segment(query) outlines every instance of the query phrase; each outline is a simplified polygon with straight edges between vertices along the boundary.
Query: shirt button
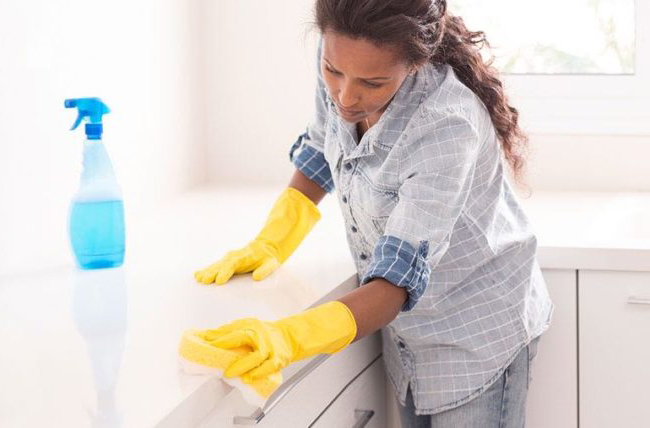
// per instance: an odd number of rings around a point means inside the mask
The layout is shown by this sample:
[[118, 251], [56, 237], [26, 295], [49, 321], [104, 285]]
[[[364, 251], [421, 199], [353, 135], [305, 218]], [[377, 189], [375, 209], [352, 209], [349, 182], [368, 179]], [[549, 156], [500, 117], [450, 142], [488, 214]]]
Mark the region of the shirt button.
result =
[[346, 170], [350, 170], [352, 167], [352, 166], [349, 162], [345, 164], [345, 166]]
[[364, 254], [361, 254], [360, 257], [363, 261], [364, 260], [368, 257]]
[[357, 228], [355, 226], [351, 226], [351, 230], [356, 233], [357, 232]]
[[345, 203], [347, 203], [347, 198], [346, 196], [342, 196], [342, 201]]

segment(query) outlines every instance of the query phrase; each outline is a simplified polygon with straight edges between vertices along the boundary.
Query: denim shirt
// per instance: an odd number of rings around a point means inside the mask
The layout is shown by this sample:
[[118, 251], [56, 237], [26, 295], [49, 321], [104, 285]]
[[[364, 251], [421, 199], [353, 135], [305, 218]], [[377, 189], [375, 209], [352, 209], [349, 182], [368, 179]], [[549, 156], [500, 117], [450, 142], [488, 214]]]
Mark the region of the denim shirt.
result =
[[[451, 66], [428, 64], [405, 80], [377, 122], [359, 140], [355, 125], [339, 117], [318, 68], [314, 118], [290, 148], [289, 160], [304, 174], [338, 199], [345, 223], [347, 240], [361, 286], [378, 277], [406, 289], [408, 296], [397, 317], [382, 331], [384, 364], [402, 405], [410, 383], [417, 414], [432, 414], [461, 405], [487, 389], [503, 372], [520, 350], [549, 327], [554, 308], [536, 258], [537, 242], [533, 229], [504, 173], [501, 148], [488, 112], [481, 100], [457, 78]], [[317, 52], [318, 65], [322, 46], [321, 39]]]

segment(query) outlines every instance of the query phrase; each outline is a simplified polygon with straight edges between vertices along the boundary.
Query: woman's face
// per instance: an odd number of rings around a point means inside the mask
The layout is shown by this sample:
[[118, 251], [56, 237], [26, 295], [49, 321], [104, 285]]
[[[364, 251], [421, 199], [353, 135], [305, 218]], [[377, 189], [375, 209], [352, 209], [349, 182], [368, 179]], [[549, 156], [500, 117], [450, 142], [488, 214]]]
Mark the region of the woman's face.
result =
[[356, 123], [368, 117], [376, 120], [386, 108], [401, 85], [411, 69], [404, 63], [398, 59], [394, 49], [380, 48], [365, 39], [353, 39], [331, 31], [326, 31], [323, 35], [323, 47], [321, 57], [321, 72], [330, 95], [336, 104], [339, 115], [346, 121]]

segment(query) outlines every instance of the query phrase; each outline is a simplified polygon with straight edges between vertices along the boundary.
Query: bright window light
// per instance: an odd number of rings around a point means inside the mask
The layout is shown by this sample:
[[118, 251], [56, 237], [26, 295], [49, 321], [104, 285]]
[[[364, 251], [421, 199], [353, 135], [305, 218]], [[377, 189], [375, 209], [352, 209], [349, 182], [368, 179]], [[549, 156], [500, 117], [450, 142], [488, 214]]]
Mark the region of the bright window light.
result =
[[[485, 32], [495, 58], [493, 65], [503, 73], [518, 74], [635, 74], [635, 0], [547, 0], [543, 1], [523, 0], [450, 0], [448, 8], [451, 13], [462, 17], [469, 30]], [[482, 52], [486, 61], [492, 55]]]

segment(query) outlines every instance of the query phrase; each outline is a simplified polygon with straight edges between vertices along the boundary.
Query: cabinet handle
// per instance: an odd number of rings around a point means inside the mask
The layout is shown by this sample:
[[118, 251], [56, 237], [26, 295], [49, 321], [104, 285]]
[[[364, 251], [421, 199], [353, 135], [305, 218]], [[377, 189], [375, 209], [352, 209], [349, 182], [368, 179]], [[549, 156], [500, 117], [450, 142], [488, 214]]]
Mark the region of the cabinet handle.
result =
[[628, 296], [627, 303], [632, 304], [637, 304], [650, 305], [650, 298], [635, 296]]
[[374, 415], [375, 412], [372, 410], [363, 410], [355, 409], [355, 415], [356, 421], [352, 428], [364, 428], [368, 423]]
[[237, 425], [257, 425], [278, 403], [285, 395], [312, 371], [328, 358], [331, 354], [320, 354], [310, 360], [308, 364], [307, 364], [285, 382], [281, 384], [278, 388], [268, 399], [262, 408], [257, 409], [249, 416], [234, 416], [233, 423]]

